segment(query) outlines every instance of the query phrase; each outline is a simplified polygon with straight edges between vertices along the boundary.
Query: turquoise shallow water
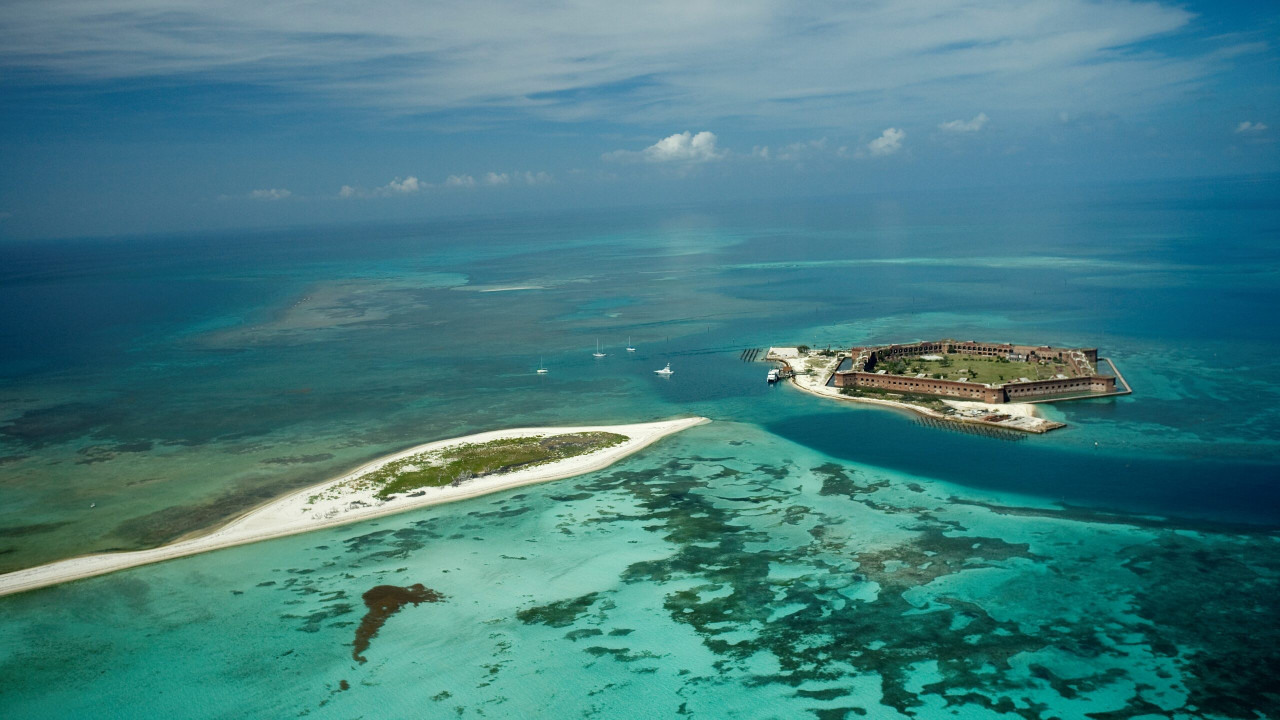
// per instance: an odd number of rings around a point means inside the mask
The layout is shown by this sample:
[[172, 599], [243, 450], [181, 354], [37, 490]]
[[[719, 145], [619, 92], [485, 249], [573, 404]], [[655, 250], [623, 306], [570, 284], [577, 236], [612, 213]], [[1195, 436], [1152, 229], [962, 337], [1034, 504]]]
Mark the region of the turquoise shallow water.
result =
[[[1195, 707], [1231, 718], [1250, 708], [1273, 708], [1275, 585], [1280, 549], [1273, 537], [1182, 533], [1161, 522], [1142, 527], [1084, 522], [1053, 512], [1011, 515], [984, 506], [947, 502], [952, 488], [920, 478], [842, 463], [744, 424], [719, 423], [698, 428], [600, 473], [477, 500], [121, 573], [5, 600], [5, 701], [13, 717], [243, 716], [380, 717], [643, 717], [962, 716], [1126, 717]], [[401, 608], [373, 638], [361, 664], [351, 657], [363, 592], [378, 585], [418, 583], [444, 594], [443, 601]]]
[[[256, 234], [0, 245], [0, 563], [7, 569], [82, 552], [157, 544], [384, 453], [434, 439], [510, 425], [640, 421], [696, 412], [716, 419], [596, 474], [335, 530], [239, 548], [0, 600], [5, 717], [463, 716], [944, 717], [1275, 717], [1277, 661], [1278, 397], [1275, 181], [1239, 181], [1044, 195], [875, 198], [809, 205], [684, 209]], [[893, 412], [834, 404], [762, 382], [765, 365], [740, 362], [741, 349], [788, 342], [845, 344], [943, 336], [1098, 346], [1122, 368], [1136, 395], [1052, 407], [1069, 429], [1015, 443], [934, 430]], [[418, 583], [445, 596], [392, 614], [358, 663], [351, 656], [368, 589]], [[651, 373], [668, 361], [677, 371], [669, 380]], [[597, 338], [611, 354], [591, 358]]]

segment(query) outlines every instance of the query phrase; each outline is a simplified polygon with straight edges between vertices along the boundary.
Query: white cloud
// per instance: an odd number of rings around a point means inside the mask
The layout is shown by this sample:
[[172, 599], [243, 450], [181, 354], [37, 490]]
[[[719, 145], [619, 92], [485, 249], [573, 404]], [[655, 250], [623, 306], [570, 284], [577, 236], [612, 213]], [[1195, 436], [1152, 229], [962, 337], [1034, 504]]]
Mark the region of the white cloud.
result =
[[709, 131], [702, 131], [695, 134], [686, 132], [671, 135], [646, 148], [642, 152], [646, 160], [653, 162], [702, 162], [721, 159], [725, 154], [717, 150], [717, 136]]
[[396, 177], [385, 185], [371, 190], [349, 185], [343, 185], [339, 191], [338, 196], [345, 199], [354, 198], [364, 198], [411, 195], [431, 186], [427, 183], [423, 183], [416, 177], [411, 175], [404, 178]]
[[436, 188], [463, 188], [507, 186], [517, 182], [527, 185], [538, 185], [552, 183], [553, 177], [545, 172], [523, 171], [525, 172], [488, 172], [478, 178], [469, 174], [451, 174], [438, 184], [423, 182], [415, 176], [409, 176], [402, 179], [397, 177], [386, 185], [369, 190], [349, 185], [343, 185], [338, 194], [340, 198], [367, 198], [409, 195]]
[[938, 125], [939, 129], [947, 132], [960, 133], [970, 133], [979, 131], [985, 126], [989, 119], [985, 113], [980, 112], [977, 116], [967, 121], [957, 119], [955, 120], [944, 122]]
[[1266, 131], [1269, 127], [1265, 124], [1260, 122], [1243, 121], [1237, 125], [1235, 132], [1241, 134], [1254, 134]]
[[398, 176], [381, 189], [390, 194], [410, 194], [418, 192], [423, 187], [415, 176], [409, 176], [401, 180]]
[[885, 129], [880, 136], [868, 143], [867, 147], [872, 156], [885, 156], [893, 154], [897, 152], [901, 149], [903, 140], [906, 134], [903, 130], [893, 127]]
[[261, 200], [274, 201], [286, 199], [293, 194], [290, 190], [282, 188], [272, 188], [268, 189], [259, 189], [255, 190], [250, 193], [250, 198], [257, 200]]
[[752, 149], [751, 156], [766, 160], [770, 159], [770, 148], [767, 146], [754, 146]]
[[717, 136], [709, 131], [701, 131], [696, 134], [686, 131], [671, 135], [638, 152], [623, 150], [614, 151], [601, 156], [606, 160], [641, 160], [654, 163], [671, 163], [687, 165], [723, 159], [728, 153], [717, 148]]

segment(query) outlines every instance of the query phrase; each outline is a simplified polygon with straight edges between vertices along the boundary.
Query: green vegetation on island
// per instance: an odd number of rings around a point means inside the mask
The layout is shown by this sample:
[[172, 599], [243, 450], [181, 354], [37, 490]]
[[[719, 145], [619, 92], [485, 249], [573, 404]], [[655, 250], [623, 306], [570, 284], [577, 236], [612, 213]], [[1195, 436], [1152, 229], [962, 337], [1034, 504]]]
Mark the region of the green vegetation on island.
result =
[[923, 407], [946, 414], [953, 413], [953, 409], [936, 396], [915, 393], [890, 391], [873, 387], [845, 387], [840, 389], [840, 394], [851, 397], [858, 397], [898, 402]]
[[1008, 382], [1015, 382], [1024, 377], [1030, 380], [1051, 380], [1059, 374], [1074, 378], [1079, 374], [1068, 364], [1049, 361], [1031, 362], [1019, 362], [1001, 358], [949, 353], [938, 360], [927, 360], [920, 356], [901, 357], [886, 361], [876, 368], [886, 370], [887, 374], [913, 376], [923, 373], [927, 377], [935, 379], [952, 380], [966, 379], [970, 382], [998, 385]]
[[585, 454], [621, 444], [627, 440], [627, 436], [606, 432], [582, 432], [548, 436], [534, 436], [500, 439], [478, 444], [464, 444], [415, 455], [391, 462], [355, 480], [362, 487], [378, 487], [376, 495], [381, 498], [422, 488], [458, 485], [471, 478], [509, 472]]

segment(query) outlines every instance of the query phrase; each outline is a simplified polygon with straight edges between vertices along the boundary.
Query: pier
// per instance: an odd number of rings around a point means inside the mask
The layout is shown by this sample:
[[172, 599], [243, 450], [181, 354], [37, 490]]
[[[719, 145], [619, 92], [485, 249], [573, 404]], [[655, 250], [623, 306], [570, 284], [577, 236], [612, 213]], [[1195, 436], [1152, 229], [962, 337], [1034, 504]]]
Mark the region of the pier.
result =
[[1026, 440], [1028, 436], [1026, 430], [1012, 430], [996, 427], [986, 423], [973, 422], [954, 419], [946, 419], [930, 416], [916, 415], [915, 423], [931, 428], [1013, 442]]

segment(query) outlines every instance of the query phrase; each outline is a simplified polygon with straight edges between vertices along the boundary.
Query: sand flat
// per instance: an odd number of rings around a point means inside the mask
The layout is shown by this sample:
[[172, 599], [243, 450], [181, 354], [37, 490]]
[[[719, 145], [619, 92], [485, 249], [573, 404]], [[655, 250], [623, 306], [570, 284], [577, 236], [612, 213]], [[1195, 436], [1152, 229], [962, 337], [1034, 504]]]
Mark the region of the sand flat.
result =
[[[254, 510], [206, 534], [153, 549], [76, 557], [0, 575], [1, 596], [229, 547], [332, 527], [433, 505], [475, 497], [517, 487], [571, 477], [600, 470], [666, 436], [709, 421], [702, 416], [647, 423], [603, 426], [543, 427], [498, 430], [424, 444], [376, 460], [339, 477], [286, 495]], [[475, 478], [457, 487], [435, 487], [385, 500], [375, 498], [375, 490], [344, 487], [360, 477], [396, 460], [467, 443], [482, 443], [508, 438], [571, 433], [578, 432], [608, 432], [628, 436], [625, 442], [589, 453], [506, 473]]]

